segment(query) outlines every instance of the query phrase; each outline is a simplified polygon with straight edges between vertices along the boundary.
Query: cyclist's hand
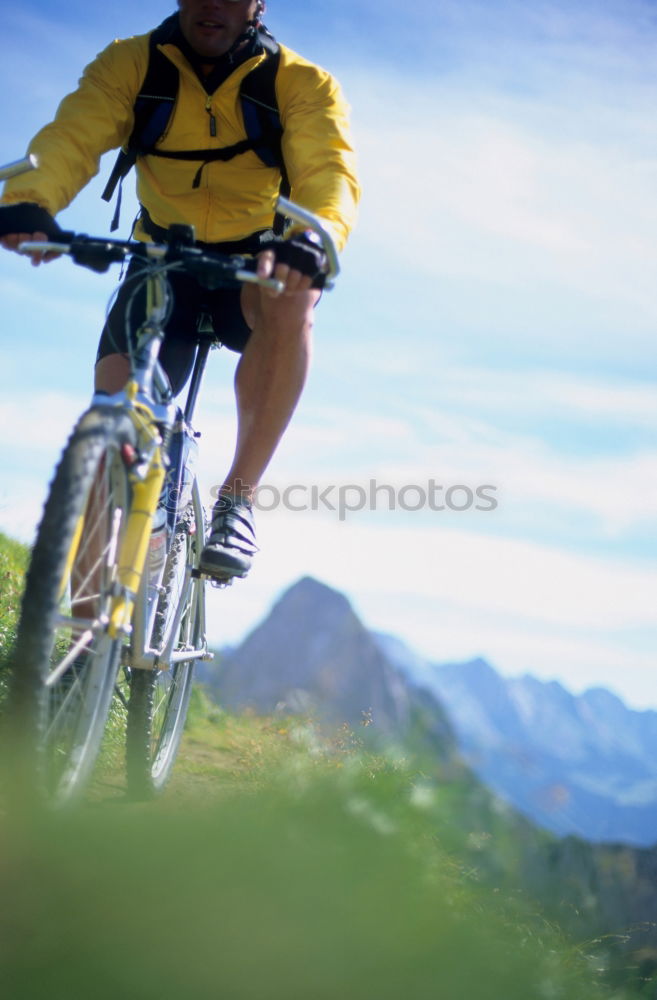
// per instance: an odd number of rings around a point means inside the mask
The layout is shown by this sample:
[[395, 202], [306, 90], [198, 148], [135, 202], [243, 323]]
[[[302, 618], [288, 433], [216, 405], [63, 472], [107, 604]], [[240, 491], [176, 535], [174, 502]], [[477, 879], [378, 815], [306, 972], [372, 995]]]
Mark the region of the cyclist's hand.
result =
[[[24, 242], [44, 242], [48, 240], [48, 236], [42, 232], [36, 232], [34, 233], [26, 233], [10, 234], [0, 238], [0, 245], [6, 249], [18, 252], [19, 245]], [[33, 266], [37, 266], [43, 262], [48, 262], [61, 255], [50, 251], [49, 253], [34, 253], [29, 255]]]
[[[0, 206], [0, 245], [8, 250], [17, 251], [20, 244], [28, 241], [43, 242], [57, 238], [62, 232], [55, 220], [46, 210], [35, 204], [26, 202], [14, 205]], [[43, 261], [50, 261], [60, 255], [50, 252], [45, 254], [33, 254], [31, 257], [33, 266], [37, 266]]]
[[312, 279], [286, 264], [277, 261], [273, 250], [265, 250], [258, 256], [257, 275], [263, 278], [275, 278], [284, 284], [284, 291], [280, 293], [271, 289], [262, 289], [264, 293], [271, 297], [276, 297], [280, 294], [291, 294], [309, 289], [312, 283]]
[[[284, 283], [284, 294], [293, 294], [309, 290], [317, 281], [323, 273], [327, 258], [321, 248], [303, 234], [284, 241], [274, 241], [258, 256], [257, 274], [261, 277], [273, 277]], [[269, 290], [268, 294], [275, 296], [280, 293]]]

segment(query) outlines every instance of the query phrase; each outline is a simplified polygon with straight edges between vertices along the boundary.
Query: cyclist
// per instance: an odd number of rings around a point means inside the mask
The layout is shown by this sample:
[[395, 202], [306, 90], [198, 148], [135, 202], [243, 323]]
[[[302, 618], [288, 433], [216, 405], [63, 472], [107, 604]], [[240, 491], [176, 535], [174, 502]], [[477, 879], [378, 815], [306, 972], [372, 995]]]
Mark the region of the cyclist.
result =
[[[252, 286], [206, 292], [184, 275], [171, 274], [175, 300], [160, 357], [176, 393], [181, 390], [190, 373], [194, 352], [194, 332], [201, 314], [210, 315], [219, 341], [242, 355], [236, 368], [237, 438], [233, 462], [222, 484], [200, 564], [205, 572], [220, 579], [246, 575], [256, 551], [252, 496], [287, 426], [302, 391], [309, 363], [314, 309], [321, 294], [323, 254], [310, 235], [291, 227], [283, 237], [272, 237], [273, 208], [284, 171], [289, 179], [290, 197], [324, 219], [341, 250], [353, 225], [359, 193], [348, 126], [348, 110], [338, 84], [328, 73], [281, 45], [274, 89], [281, 121], [283, 165], [266, 166], [253, 149], [229, 159], [193, 163], [167, 155], [190, 148], [205, 151], [243, 141], [245, 132], [239, 101], [240, 82], [267, 57], [273, 38], [263, 24], [264, 0], [178, 0], [178, 11], [158, 28], [159, 48], [179, 72], [175, 107], [154, 153], [137, 157], [137, 187], [141, 208], [135, 229], [136, 238], [162, 240], [170, 223], [193, 224], [199, 241], [220, 251], [257, 255], [257, 273], [284, 281], [285, 289], [281, 295]], [[54, 121], [39, 132], [28, 149], [39, 157], [39, 169], [7, 182], [0, 204], [0, 241], [6, 249], [16, 249], [20, 241], [56, 234], [54, 218], [96, 173], [101, 154], [125, 145], [135, 125], [134, 105], [149, 64], [149, 34], [113, 42], [85, 70], [77, 90], [63, 99]], [[95, 390], [110, 393], [121, 390], [128, 376], [125, 315], [134, 285], [123, 284], [101, 336], [95, 370]]]

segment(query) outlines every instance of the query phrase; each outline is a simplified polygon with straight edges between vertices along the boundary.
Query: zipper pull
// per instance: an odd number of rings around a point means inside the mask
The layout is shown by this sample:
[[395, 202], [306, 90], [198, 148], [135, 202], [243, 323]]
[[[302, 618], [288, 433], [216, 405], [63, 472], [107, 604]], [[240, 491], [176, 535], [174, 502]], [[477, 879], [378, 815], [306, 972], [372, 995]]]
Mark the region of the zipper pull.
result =
[[212, 111], [211, 102], [211, 98], [209, 95], [206, 101], [205, 109], [209, 116], [210, 134], [213, 138], [217, 136], [217, 127], [216, 118]]

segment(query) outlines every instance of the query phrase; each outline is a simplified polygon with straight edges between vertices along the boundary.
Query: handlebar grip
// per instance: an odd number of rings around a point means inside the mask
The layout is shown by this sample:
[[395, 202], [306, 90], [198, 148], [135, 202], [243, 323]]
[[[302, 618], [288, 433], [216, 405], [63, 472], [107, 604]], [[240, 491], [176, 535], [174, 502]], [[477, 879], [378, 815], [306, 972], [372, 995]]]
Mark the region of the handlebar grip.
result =
[[256, 275], [253, 271], [243, 270], [239, 270], [235, 272], [235, 277], [239, 282], [254, 284], [260, 287], [272, 290], [280, 294], [285, 290], [285, 283], [275, 278], [262, 278]]
[[110, 241], [96, 240], [75, 233], [61, 231], [59, 242], [49, 241], [44, 242], [36, 241], [26, 241], [21, 243], [18, 248], [19, 252], [28, 255], [34, 253], [44, 253], [67, 254], [78, 264], [98, 273], [105, 273], [112, 263], [122, 262], [130, 251], [128, 247], [113, 245]]

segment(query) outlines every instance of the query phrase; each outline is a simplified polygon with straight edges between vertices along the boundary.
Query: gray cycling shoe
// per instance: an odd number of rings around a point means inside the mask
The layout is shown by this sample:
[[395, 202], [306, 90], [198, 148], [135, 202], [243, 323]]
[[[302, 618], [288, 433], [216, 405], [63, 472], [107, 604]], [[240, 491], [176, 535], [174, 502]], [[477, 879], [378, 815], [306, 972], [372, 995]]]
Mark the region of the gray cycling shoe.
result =
[[258, 550], [255, 540], [255, 527], [252, 507], [248, 502], [234, 497], [222, 496], [217, 502], [213, 510], [210, 532], [200, 558], [200, 571], [218, 580], [226, 580], [236, 577], [244, 578], [251, 568], [253, 557]]

